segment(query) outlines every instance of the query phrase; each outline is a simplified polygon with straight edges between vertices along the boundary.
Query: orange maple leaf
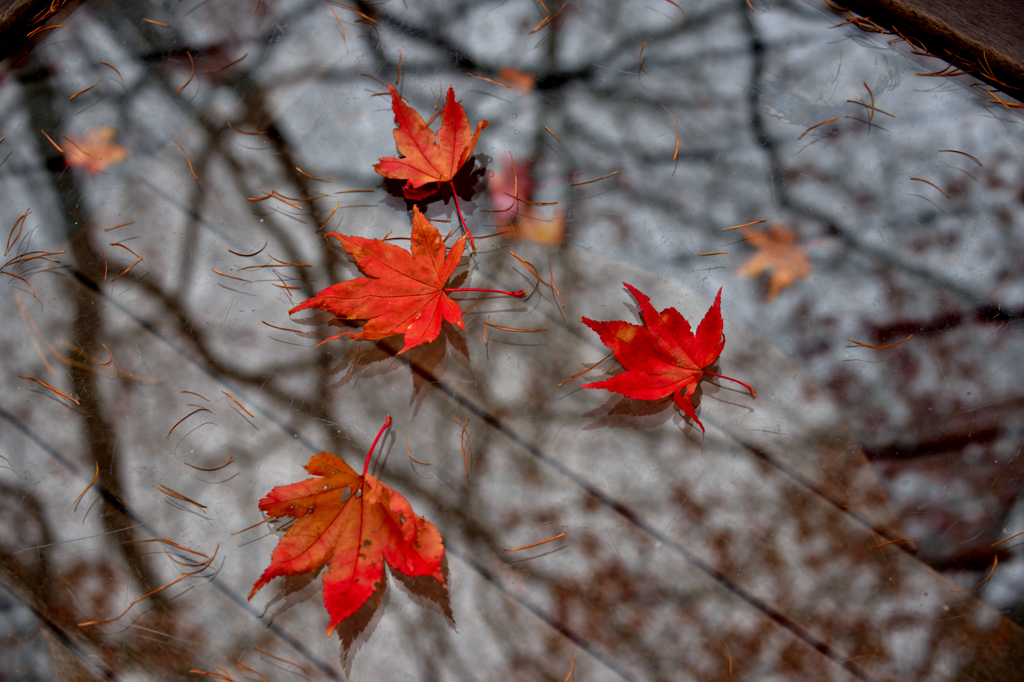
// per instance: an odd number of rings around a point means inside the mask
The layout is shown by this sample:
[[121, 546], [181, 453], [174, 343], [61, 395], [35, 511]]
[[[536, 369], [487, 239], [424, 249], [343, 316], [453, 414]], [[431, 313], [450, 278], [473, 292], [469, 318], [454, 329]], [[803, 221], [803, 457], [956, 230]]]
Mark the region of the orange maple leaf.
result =
[[461, 260], [465, 245], [465, 236], [459, 238], [447, 254], [443, 239], [437, 229], [423, 216], [418, 207], [414, 206], [410, 252], [386, 241], [331, 233], [327, 236], [338, 240], [363, 272], [369, 276], [335, 284], [321, 291], [315, 296], [290, 310], [289, 315], [312, 307], [347, 319], [368, 321], [360, 332], [344, 332], [332, 338], [343, 336], [375, 340], [399, 334], [404, 335], [403, 353], [414, 347], [431, 341], [439, 335], [443, 320], [465, 331], [461, 308], [447, 294], [456, 291], [479, 291], [521, 296], [524, 292], [510, 292], [485, 289], [449, 288], [448, 281]]
[[438, 183], [449, 183], [462, 227], [469, 236], [471, 245], [475, 252], [475, 243], [462, 215], [454, 180], [459, 171], [472, 155], [481, 132], [488, 124], [487, 120], [480, 121], [473, 132], [463, 108], [455, 99], [453, 88], [449, 88], [445, 105], [441, 113], [441, 122], [437, 135], [430, 129], [419, 114], [405, 103], [394, 86], [388, 84], [397, 127], [393, 133], [401, 158], [383, 157], [373, 168], [383, 177], [406, 181], [402, 191], [406, 198], [413, 201], [425, 199], [438, 191]]
[[[393, 85], [389, 85], [397, 128], [393, 134], [401, 158], [383, 157], [374, 167], [377, 173], [388, 178], [406, 180], [406, 189], [417, 189], [429, 183], [450, 182], [473, 153], [481, 131], [489, 124], [487, 120], [480, 121], [473, 133], [463, 107], [456, 101], [453, 88], [449, 88], [445, 105], [441, 113], [441, 124], [436, 136], [418, 113], [404, 102]], [[408, 198], [423, 198], [423, 194], [419, 191], [410, 197], [407, 191]]]
[[744, 239], [759, 250], [736, 270], [737, 276], [756, 277], [766, 272], [770, 272], [769, 288], [765, 300], [770, 304], [780, 292], [796, 283], [800, 279], [807, 279], [811, 273], [811, 265], [803, 248], [796, 244], [798, 238], [795, 232], [778, 223], [772, 223], [767, 232], [748, 228], [743, 231]]
[[566, 217], [565, 209], [557, 207], [549, 217], [531, 206], [527, 206], [524, 210], [519, 213], [510, 228], [510, 237], [515, 239], [553, 246], [561, 245], [565, 239]]
[[536, 85], [536, 77], [531, 73], [516, 68], [512, 66], [505, 66], [498, 71], [497, 76], [498, 79], [523, 93], [527, 93], [533, 91]]
[[435, 526], [417, 515], [404, 497], [366, 472], [374, 447], [391, 421], [390, 414], [368, 453], [362, 476], [334, 454], [325, 451], [313, 456], [305, 468], [314, 478], [275, 488], [259, 502], [259, 509], [272, 518], [292, 517], [296, 519], [274, 550], [270, 564], [253, 586], [249, 599], [274, 578], [309, 573], [328, 566], [322, 578], [325, 605], [330, 617], [327, 635], [362, 606], [379, 587], [385, 563], [393, 570], [411, 577], [430, 575], [444, 585], [441, 563], [444, 553], [443, 539]]
[[65, 159], [69, 168], [82, 167], [91, 175], [97, 174], [106, 170], [108, 166], [122, 162], [130, 155], [127, 149], [112, 140], [119, 130], [115, 127], [103, 127], [87, 131], [81, 138], [65, 137], [70, 144], [65, 148]]

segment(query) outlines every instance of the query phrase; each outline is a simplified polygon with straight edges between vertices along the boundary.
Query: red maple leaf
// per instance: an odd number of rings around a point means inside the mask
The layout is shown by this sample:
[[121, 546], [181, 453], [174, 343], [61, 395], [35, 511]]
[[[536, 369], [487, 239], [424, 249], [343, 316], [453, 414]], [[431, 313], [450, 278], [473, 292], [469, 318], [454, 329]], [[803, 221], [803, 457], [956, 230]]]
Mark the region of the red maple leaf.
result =
[[259, 509], [272, 518], [292, 517], [296, 519], [273, 552], [270, 565], [255, 583], [249, 599], [275, 577], [304, 574], [328, 566], [322, 578], [325, 605], [330, 617], [327, 635], [362, 606], [377, 589], [382, 579], [385, 561], [392, 570], [411, 577], [430, 576], [444, 584], [441, 563], [444, 553], [443, 539], [435, 526], [417, 515], [404, 497], [366, 472], [373, 449], [392, 419], [389, 415], [369, 451], [361, 476], [334, 454], [326, 451], [314, 456], [304, 468], [315, 477], [297, 483], [276, 487], [259, 502]]
[[695, 412], [692, 396], [704, 374], [728, 379], [744, 385], [755, 398], [755, 391], [745, 383], [707, 370], [719, 357], [725, 345], [721, 312], [721, 289], [694, 334], [689, 324], [674, 307], [656, 311], [649, 298], [631, 285], [623, 283], [638, 301], [644, 326], [640, 326], [617, 320], [604, 322], [582, 318], [583, 322], [600, 335], [601, 341], [612, 350], [616, 358], [626, 371], [603, 381], [587, 384], [582, 388], [603, 388], [638, 400], [657, 400], [671, 395], [678, 406], [705, 431]]
[[[412, 200], [423, 199], [437, 191], [436, 183], [451, 182], [473, 153], [481, 131], [489, 124], [487, 120], [480, 121], [473, 132], [463, 107], [455, 99], [453, 88], [449, 88], [445, 105], [441, 113], [441, 124], [436, 136], [419, 114], [404, 102], [394, 86], [389, 85], [397, 128], [392, 132], [401, 158], [383, 157], [373, 168], [383, 177], [407, 181], [402, 191], [406, 198]], [[453, 184], [452, 191], [462, 227], [468, 231], [459, 206], [457, 193]]]
[[78, 138], [66, 137], [70, 145], [64, 150], [66, 162], [69, 168], [82, 167], [91, 175], [103, 172], [111, 165], [120, 163], [129, 157], [129, 153], [126, 148], [113, 141], [118, 131], [117, 127], [103, 127], [87, 131], [83, 136]]
[[289, 310], [290, 314], [313, 307], [346, 319], [368, 320], [360, 332], [345, 332], [334, 337], [346, 336], [374, 340], [400, 334], [404, 335], [403, 353], [416, 346], [434, 340], [440, 333], [443, 320], [465, 331], [461, 308], [447, 294], [456, 291], [476, 291], [522, 296], [524, 292], [510, 292], [485, 289], [449, 288], [448, 281], [461, 260], [465, 244], [465, 236], [459, 238], [447, 254], [443, 239], [437, 229], [414, 207], [410, 252], [386, 241], [331, 233], [327, 235], [338, 240], [363, 272], [370, 276], [337, 283], [321, 291], [316, 296]]

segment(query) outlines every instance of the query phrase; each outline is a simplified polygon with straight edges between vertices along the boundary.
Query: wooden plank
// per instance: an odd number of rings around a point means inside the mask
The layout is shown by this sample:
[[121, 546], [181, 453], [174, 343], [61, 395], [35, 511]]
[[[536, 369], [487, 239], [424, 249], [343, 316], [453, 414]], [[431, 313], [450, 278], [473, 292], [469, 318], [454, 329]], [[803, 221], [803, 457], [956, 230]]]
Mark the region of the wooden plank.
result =
[[852, 0], [842, 4], [884, 27], [893, 26], [906, 36], [920, 41], [929, 52], [958, 66], [972, 70], [976, 76], [1018, 97], [1024, 95], [1024, 13], [1016, 0]]

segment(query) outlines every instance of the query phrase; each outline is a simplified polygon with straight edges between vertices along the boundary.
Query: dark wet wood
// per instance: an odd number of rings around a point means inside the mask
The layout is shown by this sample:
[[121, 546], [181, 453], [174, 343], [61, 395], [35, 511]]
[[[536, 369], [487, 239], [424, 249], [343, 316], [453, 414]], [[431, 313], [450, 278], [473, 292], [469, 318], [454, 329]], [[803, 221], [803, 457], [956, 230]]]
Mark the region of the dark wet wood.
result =
[[58, 0], [54, 3], [49, 0], [0, 0], [0, 77], [26, 55], [28, 50], [38, 39], [46, 36], [49, 31], [40, 32], [36, 38], [28, 37], [29, 33], [45, 25], [56, 17], [65, 16], [85, 0]]
[[1024, 12], [1018, 0], [852, 0], [841, 4], [884, 27], [894, 27], [905, 36], [919, 40], [931, 53], [959, 66], [969, 66], [978, 77], [1019, 97], [1024, 93]]

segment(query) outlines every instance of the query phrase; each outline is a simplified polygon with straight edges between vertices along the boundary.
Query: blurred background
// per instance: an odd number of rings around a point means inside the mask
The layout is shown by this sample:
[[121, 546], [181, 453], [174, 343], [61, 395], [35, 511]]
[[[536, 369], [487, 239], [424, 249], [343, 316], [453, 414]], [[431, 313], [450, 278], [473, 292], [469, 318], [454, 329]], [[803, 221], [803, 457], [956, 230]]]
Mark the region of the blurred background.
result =
[[[1024, 331], [1024, 121], [1018, 101], [892, 32], [873, 32], [834, 5], [796, 0], [398, 2], [53, 0], [23, 16], [0, 68], [0, 222], [8, 228], [2, 282], [4, 380], [0, 393], [0, 676], [10, 679], [349, 679], [566, 679], [711, 679], [1008, 679], [1024, 639], [1024, 538], [995, 545], [1024, 529]], [[388, 83], [429, 119], [451, 85], [472, 123], [490, 122], [456, 191], [480, 250], [465, 262], [470, 286], [536, 290], [525, 303], [465, 296], [467, 335], [451, 329], [416, 353], [396, 356], [401, 345], [319, 342], [341, 330], [286, 311], [328, 285], [359, 273], [323, 233], [408, 237], [411, 203], [372, 170], [379, 158], [396, 155]], [[245, 600], [281, 532], [261, 526], [257, 502], [274, 486], [301, 480], [310, 455], [329, 449], [357, 465], [388, 412], [397, 422], [377, 474], [441, 529], [448, 549], [448, 594], [396, 584], [338, 642], [324, 637], [325, 615], [316, 579]], [[616, 373], [614, 360], [562, 388], [554, 386], [608, 352], [578, 319], [633, 319], [624, 279], [697, 324], [721, 287], [727, 349], [717, 370], [755, 385], [758, 400], [705, 384], [700, 413], [708, 435], [666, 406], [615, 405], [579, 384]], [[459, 226], [451, 194], [420, 203], [443, 236]], [[537, 548], [526, 562], [503, 551], [567, 531], [566, 539]]]

